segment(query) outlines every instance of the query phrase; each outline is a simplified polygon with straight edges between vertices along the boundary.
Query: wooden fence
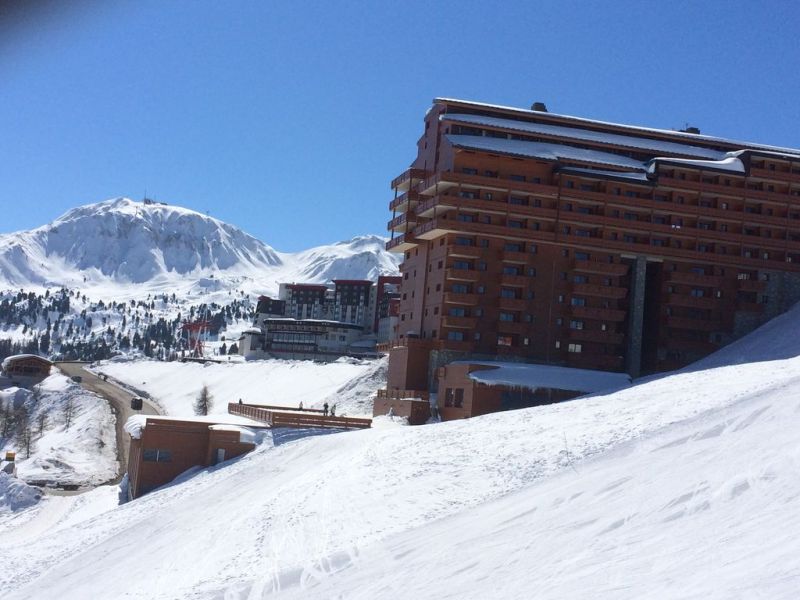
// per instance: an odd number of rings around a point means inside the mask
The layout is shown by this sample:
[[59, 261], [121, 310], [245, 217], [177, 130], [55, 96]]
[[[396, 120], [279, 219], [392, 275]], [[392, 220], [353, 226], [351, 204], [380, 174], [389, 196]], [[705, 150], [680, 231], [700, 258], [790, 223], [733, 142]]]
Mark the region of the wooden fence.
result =
[[371, 428], [371, 419], [365, 418], [356, 418], [341, 416], [326, 416], [318, 409], [305, 409], [301, 411], [294, 411], [285, 407], [275, 407], [233, 403], [228, 403], [228, 413], [247, 417], [264, 423], [270, 427], [318, 428], [357, 429]]

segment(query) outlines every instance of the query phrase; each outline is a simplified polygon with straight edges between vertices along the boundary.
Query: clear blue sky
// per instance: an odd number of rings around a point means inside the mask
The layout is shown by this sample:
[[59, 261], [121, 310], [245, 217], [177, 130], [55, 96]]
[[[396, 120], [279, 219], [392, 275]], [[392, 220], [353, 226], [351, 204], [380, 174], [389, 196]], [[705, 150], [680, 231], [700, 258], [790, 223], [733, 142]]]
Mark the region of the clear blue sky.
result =
[[292, 251], [368, 233], [386, 234], [390, 181], [413, 160], [424, 113], [437, 95], [527, 107], [541, 99], [552, 112], [665, 128], [697, 125], [704, 133], [800, 148], [800, 45], [797, 40], [800, 1], [628, 1], [410, 2], [224, 2], [145, 0], [28, 0], [0, 4], [0, 233], [40, 226], [73, 207], [122, 195], [140, 199], [145, 192], [160, 200], [193, 208], [237, 225], [279, 250]]

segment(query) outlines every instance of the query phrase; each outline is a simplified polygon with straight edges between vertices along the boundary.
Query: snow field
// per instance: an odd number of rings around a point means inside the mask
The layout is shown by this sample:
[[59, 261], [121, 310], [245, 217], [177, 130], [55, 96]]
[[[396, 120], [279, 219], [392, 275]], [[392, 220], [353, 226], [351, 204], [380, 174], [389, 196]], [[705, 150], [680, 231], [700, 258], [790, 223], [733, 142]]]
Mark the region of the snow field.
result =
[[[23, 394], [33, 432], [30, 458], [25, 458], [25, 451], [15, 439], [0, 439], [0, 451], [13, 450], [17, 452], [18, 477], [27, 481], [48, 481], [60, 484], [87, 485], [98, 485], [114, 478], [118, 470], [116, 451], [115, 416], [105, 400], [85, 390], [59, 373], [55, 373], [36, 386], [38, 395], [29, 393]], [[70, 426], [66, 427], [65, 409], [68, 402], [72, 402], [73, 410]], [[39, 434], [39, 415], [45, 415], [45, 425], [43, 433]]]
[[372, 398], [376, 389], [385, 383], [385, 361], [365, 361], [350, 359], [340, 359], [330, 363], [317, 363], [310, 361], [267, 360], [246, 362], [214, 363], [139, 361], [107, 361], [99, 364], [96, 369], [134, 388], [145, 391], [170, 416], [194, 416], [193, 405], [203, 386], [207, 385], [214, 400], [212, 415], [227, 415], [227, 404], [241, 398], [244, 403], [267, 404], [296, 408], [301, 400], [305, 407], [321, 406], [326, 399], [331, 404], [337, 401], [337, 414], [372, 416]]
[[[782, 399], [800, 390], [800, 358], [677, 374], [610, 395], [424, 427], [398, 427], [329, 435], [265, 445], [223, 468], [206, 469], [187, 481], [151, 494], [76, 528], [65, 529], [8, 554], [14, 581], [0, 581], [25, 598], [22, 582], [33, 581], [31, 589], [68, 598], [127, 593], [132, 597], [259, 598], [272, 591], [332, 597], [342, 591], [343, 597], [531, 597], [526, 586], [515, 588], [483, 565], [502, 562], [507, 544], [553, 562], [553, 573], [536, 570], [539, 588], [556, 598], [569, 577], [592, 581], [607, 571], [602, 543], [588, 544], [604, 530], [624, 532], [635, 514], [652, 514], [693, 487], [694, 471], [681, 471], [688, 459], [706, 461], [709, 470], [725, 455], [724, 466], [708, 493], [733, 495], [735, 464], [724, 447], [715, 454], [702, 446], [735, 440], [714, 432], [746, 430], [750, 421], [765, 429], [785, 424], [786, 414], [761, 421], [752, 403]], [[679, 560], [668, 545], [655, 554], [644, 554], [634, 566], [643, 577], [649, 562], [660, 561], [665, 575], [677, 573]], [[753, 429], [765, 440], [777, 464], [795, 459], [780, 455], [787, 440], [764, 429]], [[522, 559], [505, 568], [506, 579], [524, 581], [535, 562]], [[581, 530], [581, 522], [594, 518], [598, 524], [562, 546], [561, 531]], [[757, 470], [761, 455], [747, 455], [748, 439], [732, 449], [749, 460], [748, 472]], [[630, 505], [630, 498], [647, 497], [649, 485], [661, 489], [643, 510]], [[608, 502], [630, 474], [635, 473], [630, 494]], [[741, 514], [738, 504], [719, 504], [732, 524]], [[579, 485], [565, 497], [561, 489], [577, 472]], [[624, 584], [611, 582], [605, 591], [626, 597]], [[473, 587], [448, 586], [460, 571]], [[398, 572], [414, 553], [421, 557], [407, 573]], [[494, 512], [517, 519], [500, 527]], [[371, 571], [364, 554], [383, 560]], [[590, 462], [585, 459], [616, 448], [616, 452]], [[361, 581], [367, 593], [350, 586], [349, 579]], [[342, 578], [328, 578], [339, 569], [348, 569]], [[796, 411], [795, 403], [784, 403], [780, 410]], [[591, 475], [603, 463], [611, 471]], [[607, 551], [624, 554], [619, 542]], [[662, 517], [682, 510], [682, 501]], [[637, 454], [664, 446], [662, 453]], [[538, 498], [542, 493], [553, 502], [542, 504]], [[506, 584], [510, 595], [495, 595]], [[497, 530], [479, 524], [485, 517]], [[376, 572], [394, 573], [387, 581]], [[502, 504], [524, 495], [518, 504]], [[395, 561], [387, 555], [398, 548]]]

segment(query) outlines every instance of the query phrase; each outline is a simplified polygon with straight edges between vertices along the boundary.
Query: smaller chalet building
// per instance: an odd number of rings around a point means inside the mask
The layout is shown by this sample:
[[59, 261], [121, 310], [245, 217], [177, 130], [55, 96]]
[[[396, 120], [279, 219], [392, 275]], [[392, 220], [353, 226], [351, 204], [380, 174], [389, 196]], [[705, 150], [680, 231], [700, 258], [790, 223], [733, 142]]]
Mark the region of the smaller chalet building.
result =
[[378, 391], [374, 404], [374, 416], [390, 414], [408, 417], [411, 424], [424, 424], [430, 416], [437, 416], [443, 420], [462, 419], [495, 412], [555, 403], [587, 394], [625, 387], [631, 380], [628, 374], [530, 363], [489, 361], [455, 361], [437, 369], [435, 374], [438, 394], [430, 394], [421, 386], [425, 383], [420, 381], [417, 389], [390, 388]]
[[[168, 483], [190, 468], [200, 466], [211, 466], [249, 452], [255, 448], [257, 426], [243, 426], [232, 422], [222, 423], [212, 418], [193, 418], [181, 419], [135, 415], [126, 422], [125, 429], [131, 435], [128, 468], [128, 498], [134, 499], [156, 488]], [[231, 417], [229, 421], [236, 421], [236, 417]]]
[[49, 376], [52, 366], [52, 362], [40, 356], [31, 354], [22, 354], [7, 357], [2, 363], [2, 374], [13, 382], [28, 383], [37, 382], [42, 380]]

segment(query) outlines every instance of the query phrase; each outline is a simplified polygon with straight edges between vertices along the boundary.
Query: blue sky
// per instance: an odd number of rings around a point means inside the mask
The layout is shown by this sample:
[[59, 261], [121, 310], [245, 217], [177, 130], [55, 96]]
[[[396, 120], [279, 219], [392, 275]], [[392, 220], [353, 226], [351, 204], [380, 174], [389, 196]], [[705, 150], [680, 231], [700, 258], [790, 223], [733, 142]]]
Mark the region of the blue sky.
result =
[[118, 196], [140, 199], [144, 194], [210, 214], [238, 226], [280, 250], [293, 251], [366, 233], [387, 234], [389, 182], [413, 160], [424, 113], [435, 96], [456, 97], [524, 107], [542, 99], [552, 112], [665, 128], [700, 127], [703, 133], [800, 148], [800, 46], [797, 42], [800, 2], [682, 1], [364, 2], [231, 2], [124, 0], [75, 0], [69, 3], [33, 0], [0, 7], [0, 233], [41, 226], [73, 207]]

